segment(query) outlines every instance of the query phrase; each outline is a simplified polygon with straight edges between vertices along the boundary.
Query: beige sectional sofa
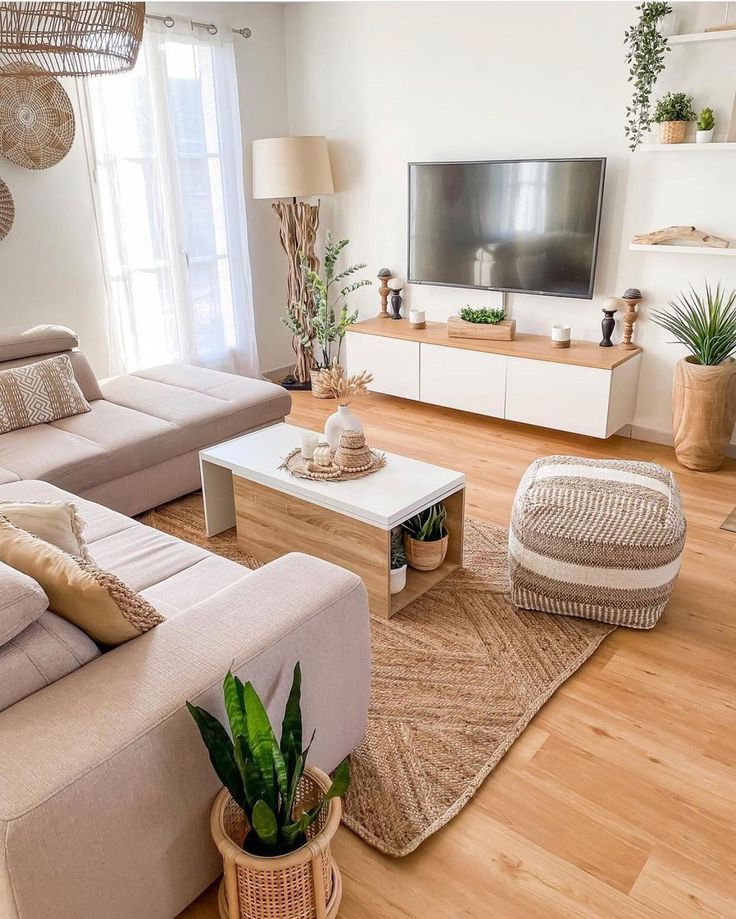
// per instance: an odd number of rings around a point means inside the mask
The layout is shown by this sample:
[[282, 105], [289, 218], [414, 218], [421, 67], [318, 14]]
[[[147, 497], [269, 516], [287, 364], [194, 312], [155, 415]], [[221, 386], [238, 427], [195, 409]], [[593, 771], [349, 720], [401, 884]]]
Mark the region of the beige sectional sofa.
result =
[[198, 450], [281, 419], [290, 411], [291, 401], [287, 390], [269, 382], [182, 364], [156, 367], [98, 382], [74, 332], [61, 326], [0, 329], [0, 370], [38, 361], [60, 353], [69, 354], [77, 381], [91, 407], [91, 412], [0, 434], [0, 483], [29, 479], [42, 479], [128, 514], [135, 514], [199, 488]]
[[[218, 785], [196, 728], [183, 704], [188, 698], [223, 717], [220, 681], [229, 667], [260, 690], [274, 719], [281, 717], [295, 660], [301, 660], [306, 735], [316, 729], [311, 761], [330, 771], [361, 740], [366, 726], [370, 663], [367, 595], [361, 580], [350, 572], [306, 555], [288, 555], [254, 572], [89, 501], [74, 498], [86, 523], [91, 559], [143, 594], [166, 618], [165, 623], [103, 655], [85, 635], [47, 611], [9, 642], [15, 653], [0, 653], [0, 686], [5, 695], [31, 693], [0, 712], [0, 918], [14, 919], [172, 919], [216, 878], [222, 866], [209, 834], [208, 813]], [[0, 500], [54, 501], [72, 498], [47, 482], [25, 481], [0, 485]], [[0, 591], [5, 600], [15, 597], [13, 571], [0, 571]]]

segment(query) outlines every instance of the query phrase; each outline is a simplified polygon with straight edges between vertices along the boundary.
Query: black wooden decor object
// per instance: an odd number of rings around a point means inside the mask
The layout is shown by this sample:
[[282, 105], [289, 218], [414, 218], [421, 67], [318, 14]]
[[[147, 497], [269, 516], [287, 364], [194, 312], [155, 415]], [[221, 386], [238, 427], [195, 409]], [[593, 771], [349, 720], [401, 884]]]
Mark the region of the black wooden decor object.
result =
[[391, 318], [395, 320], [401, 320], [401, 315], [402, 299], [400, 290], [393, 290], [391, 298], [391, 305], [393, 312]]
[[604, 316], [601, 325], [603, 337], [600, 343], [600, 347], [613, 347], [613, 343], [611, 337], [615, 327], [615, 321], [614, 316], [618, 309], [618, 300], [615, 298], [609, 298], [602, 310]]

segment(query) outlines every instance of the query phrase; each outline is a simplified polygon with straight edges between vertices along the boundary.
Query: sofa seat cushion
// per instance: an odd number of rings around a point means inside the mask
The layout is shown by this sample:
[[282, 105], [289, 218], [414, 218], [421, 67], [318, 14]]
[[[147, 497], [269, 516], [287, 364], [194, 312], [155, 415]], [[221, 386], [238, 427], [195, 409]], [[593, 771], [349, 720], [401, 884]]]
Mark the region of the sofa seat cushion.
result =
[[0, 711], [10, 706], [72, 672], [100, 655], [100, 651], [93, 641], [73, 625], [51, 612], [47, 611], [0, 648]]
[[290, 394], [282, 387], [269, 382], [182, 364], [175, 364], [150, 369], [104, 381], [100, 386], [106, 400], [145, 413], [179, 428], [178, 453], [202, 449], [254, 428], [280, 420], [291, 410]]

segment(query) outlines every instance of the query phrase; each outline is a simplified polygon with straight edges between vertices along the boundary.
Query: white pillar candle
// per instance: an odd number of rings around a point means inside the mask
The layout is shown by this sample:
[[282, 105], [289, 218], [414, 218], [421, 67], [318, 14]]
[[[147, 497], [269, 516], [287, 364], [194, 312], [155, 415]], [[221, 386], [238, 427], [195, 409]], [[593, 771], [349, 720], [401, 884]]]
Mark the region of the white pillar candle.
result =
[[387, 282], [387, 286], [393, 291], [399, 291], [403, 289], [403, 281], [397, 278], [392, 278]]
[[301, 450], [302, 456], [306, 459], [313, 459], [314, 455], [314, 451], [319, 442], [318, 434], [311, 432], [303, 432], [301, 436]]
[[571, 327], [563, 325], [552, 325], [551, 335], [552, 341], [570, 341], [571, 335]]
[[425, 310], [417, 309], [411, 309], [409, 313], [409, 321], [412, 323], [420, 323], [425, 322], [426, 314]]

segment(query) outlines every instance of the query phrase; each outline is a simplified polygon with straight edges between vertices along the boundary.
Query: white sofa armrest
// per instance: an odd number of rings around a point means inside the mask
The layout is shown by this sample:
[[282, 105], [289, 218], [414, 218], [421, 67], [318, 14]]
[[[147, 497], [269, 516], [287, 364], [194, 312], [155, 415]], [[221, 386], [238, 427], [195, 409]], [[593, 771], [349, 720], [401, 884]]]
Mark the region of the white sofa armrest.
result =
[[[279, 559], [205, 601], [0, 713], [0, 915], [9, 919], [101, 917], [123, 919], [137, 914], [152, 919], [171, 919], [216, 877], [220, 863], [209, 836], [208, 813], [218, 785], [205, 749], [184, 704], [188, 698], [223, 718], [221, 681], [228, 668], [254, 683], [278, 725], [296, 660], [302, 660], [304, 729], [317, 731], [311, 759], [329, 771], [361, 740], [366, 727], [370, 673], [370, 633], [366, 591], [359, 577], [313, 557], [294, 554]], [[98, 825], [112, 821], [118, 830], [99, 832]]]

